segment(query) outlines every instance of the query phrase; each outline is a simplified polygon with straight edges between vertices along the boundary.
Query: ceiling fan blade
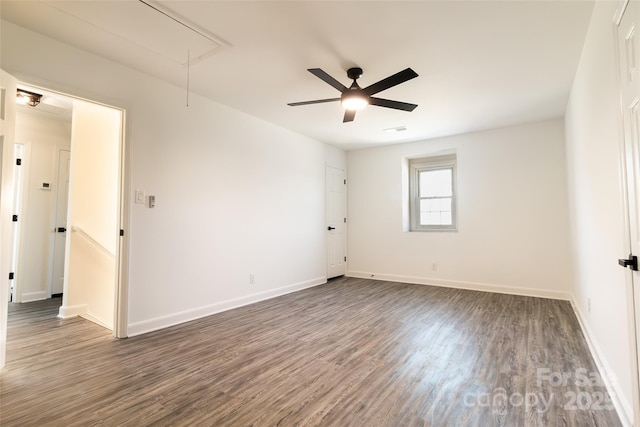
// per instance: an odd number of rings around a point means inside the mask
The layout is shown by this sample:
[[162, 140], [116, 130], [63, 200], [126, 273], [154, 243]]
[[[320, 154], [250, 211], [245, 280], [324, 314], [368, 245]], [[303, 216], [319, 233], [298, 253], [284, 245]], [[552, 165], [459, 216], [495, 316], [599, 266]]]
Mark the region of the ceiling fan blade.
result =
[[321, 69], [317, 68], [307, 70], [319, 78], [339, 91], [344, 92], [348, 88]]
[[345, 110], [345, 114], [344, 116], [343, 123], [350, 122], [354, 120], [356, 112], [356, 110]]
[[372, 95], [385, 90], [402, 83], [419, 76], [418, 74], [410, 68], [406, 69], [386, 78], [375, 83], [363, 89], [364, 92], [368, 95]]
[[301, 102], [289, 103], [286, 105], [292, 106], [296, 106], [314, 104], [338, 101], [341, 99], [339, 98], [333, 98], [329, 99], [325, 99], [308, 101]]
[[374, 97], [370, 97], [369, 104], [372, 105], [390, 108], [406, 111], [412, 111], [419, 105], [402, 102]]

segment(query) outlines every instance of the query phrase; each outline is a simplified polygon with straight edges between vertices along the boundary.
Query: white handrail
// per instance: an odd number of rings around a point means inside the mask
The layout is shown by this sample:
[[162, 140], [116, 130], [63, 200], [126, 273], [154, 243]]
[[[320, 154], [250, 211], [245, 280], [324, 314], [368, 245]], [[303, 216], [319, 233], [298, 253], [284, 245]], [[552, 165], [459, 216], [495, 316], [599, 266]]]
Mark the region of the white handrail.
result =
[[83, 237], [103, 252], [111, 257], [115, 258], [115, 254], [114, 254], [103, 246], [83, 230], [81, 227], [77, 226], [72, 226], [70, 231], [74, 232]]

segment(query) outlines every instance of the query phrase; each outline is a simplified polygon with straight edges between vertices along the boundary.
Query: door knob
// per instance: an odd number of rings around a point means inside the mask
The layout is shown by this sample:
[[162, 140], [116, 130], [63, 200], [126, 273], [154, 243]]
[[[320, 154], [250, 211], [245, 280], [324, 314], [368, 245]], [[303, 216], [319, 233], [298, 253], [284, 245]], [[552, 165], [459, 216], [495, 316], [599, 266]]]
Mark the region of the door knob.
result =
[[335, 227], [328, 226], [328, 228], [327, 226], [328, 231], [335, 230]]
[[634, 271], [638, 271], [638, 261], [637, 256], [630, 254], [628, 258], [626, 259], [619, 259], [618, 261], [619, 265], [620, 265], [626, 268], [627, 267], [631, 268]]

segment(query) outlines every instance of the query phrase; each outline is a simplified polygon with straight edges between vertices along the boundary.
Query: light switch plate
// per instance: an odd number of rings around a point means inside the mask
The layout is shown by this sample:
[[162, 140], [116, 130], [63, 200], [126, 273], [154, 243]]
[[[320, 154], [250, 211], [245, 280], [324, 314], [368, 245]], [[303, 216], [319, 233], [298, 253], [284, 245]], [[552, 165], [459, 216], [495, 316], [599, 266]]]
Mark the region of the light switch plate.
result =
[[142, 190], [135, 190], [135, 203], [140, 204], [144, 204], [145, 200], [145, 192]]

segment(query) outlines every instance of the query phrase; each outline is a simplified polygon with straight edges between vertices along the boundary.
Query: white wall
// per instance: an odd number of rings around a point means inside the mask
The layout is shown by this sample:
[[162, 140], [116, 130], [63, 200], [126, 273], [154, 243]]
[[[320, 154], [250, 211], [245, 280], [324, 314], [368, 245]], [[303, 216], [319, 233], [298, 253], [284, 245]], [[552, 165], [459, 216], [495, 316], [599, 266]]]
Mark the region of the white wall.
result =
[[70, 216], [71, 225], [80, 227], [108, 251], [115, 254], [117, 240], [115, 231], [118, 227], [118, 181], [122, 115], [120, 110], [74, 99], [73, 109], [70, 199], [71, 197]]
[[[263, 298], [322, 283], [326, 280], [324, 209], [324, 177], [326, 160], [344, 168], [344, 155], [338, 150], [192, 94], [189, 107], [185, 106], [185, 90], [3, 21], [1, 28], [2, 67], [28, 83], [35, 83], [64, 92], [127, 108], [127, 143], [130, 148], [131, 190], [140, 189], [157, 197], [157, 208], [151, 209], [139, 204], [131, 204], [129, 273], [129, 333], [134, 334], [158, 328]], [[256, 285], [249, 285], [249, 273], [255, 273]]]
[[[21, 292], [21, 302], [25, 302], [47, 298], [50, 278], [50, 257], [52, 249], [53, 226], [52, 222], [55, 205], [55, 190], [58, 155], [58, 147], [71, 146], [71, 123], [47, 118], [27, 113], [18, 109], [16, 120], [16, 142], [25, 145], [25, 155], [22, 162], [23, 174], [23, 206], [21, 218], [19, 222], [21, 228], [20, 241], [20, 260], [16, 276]], [[44, 181], [50, 183], [52, 190], [44, 190], [40, 187]]]
[[[561, 119], [400, 145], [348, 152], [348, 196], [349, 226], [348, 275], [384, 279], [531, 295], [567, 298], [571, 279], [568, 243], [563, 124]], [[403, 232], [403, 176], [403, 159], [453, 149], [457, 151], [458, 232]], [[435, 262], [437, 270], [431, 268]]]
[[[618, 266], [616, 260], [625, 256], [624, 247], [623, 199], [621, 194], [620, 147], [621, 134], [620, 109], [616, 76], [616, 58], [612, 24], [616, 2], [596, 2], [580, 63], [572, 89], [566, 115], [567, 172], [570, 198], [571, 240], [574, 263], [573, 300], [588, 334], [605, 370], [604, 374], [616, 381], [626, 415], [631, 419], [631, 369], [629, 351], [625, 275], [626, 271]], [[588, 298], [591, 302], [591, 312], [588, 308]]]

